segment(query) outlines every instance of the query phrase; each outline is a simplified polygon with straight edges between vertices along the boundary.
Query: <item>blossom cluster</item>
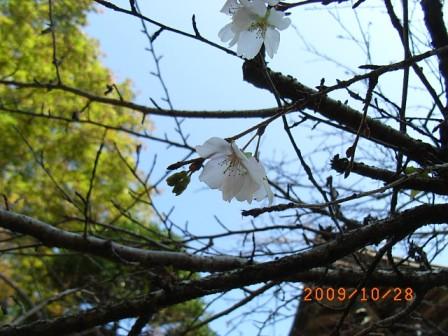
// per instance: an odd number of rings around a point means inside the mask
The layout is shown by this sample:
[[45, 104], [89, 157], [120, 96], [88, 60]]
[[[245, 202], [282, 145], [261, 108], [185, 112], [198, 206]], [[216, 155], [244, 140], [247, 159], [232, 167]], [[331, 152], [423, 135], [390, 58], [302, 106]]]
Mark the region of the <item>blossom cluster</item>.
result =
[[229, 42], [229, 47], [237, 44], [237, 54], [247, 59], [253, 59], [259, 52], [263, 44], [268, 55], [272, 58], [277, 51], [279, 46], [280, 38], [279, 30], [285, 30], [291, 23], [290, 19], [285, 17], [285, 13], [275, 9], [274, 6], [278, 4], [279, 0], [227, 0], [220, 12], [232, 16], [232, 22], [223, 27], [218, 34], [223, 42]]

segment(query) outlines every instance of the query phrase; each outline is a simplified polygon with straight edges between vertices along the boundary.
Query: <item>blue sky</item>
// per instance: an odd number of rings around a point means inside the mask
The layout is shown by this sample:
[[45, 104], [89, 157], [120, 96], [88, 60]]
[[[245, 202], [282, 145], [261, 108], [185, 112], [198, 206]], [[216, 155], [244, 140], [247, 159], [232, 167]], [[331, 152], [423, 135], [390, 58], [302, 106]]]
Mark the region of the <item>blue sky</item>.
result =
[[[364, 50], [357, 45], [356, 40], [362, 40], [359, 27], [361, 21], [365, 33], [371, 37], [371, 61], [375, 64], [385, 64], [400, 60], [402, 53], [400, 49], [395, 47], [399, 43], [398, 36], [389, 26], [389, 22], [383, 11], [376, 7], [360, 8], [357, 19], [349, 5], [338, 5], [339, 10], [330, 15], [325, 8], [314, 9], [303, 7], [293, 10], [290, 17], [294, 26], [282, 32], [279, 52], [268, 65], [274, 69], [298, 78], [304, 83], [312, 87], [319, 85], [321, 78], [325, 77], [328, 84], [334, 84], [336, 78], [347, 78], [350, 74], [349, 70], [370, 62]], [[156, 53], [163, 56], [161, 61], [162, 73], [169, 91], [174, 108], [192, 110], [223, 110], [263, 108], [276, 106], [274, 97], [266, 92], [261, 91], [242, 81], [242, 60], [199, 42], [168, 32], [163, 32], [155, 42]], [[98, 13], [89, 15], [89, 25], [85, 32], [98, 40], [104, 63], [112, 70], [117, 82], [127, 79], [132, 81], [137, 102], [150, 105], [150, 97], [166, 108], [161, 98], [163, 94], [158, 80], [149, 74], [154, 68], [154, 61], [145, 48], [149, 45], [141, 31], [140, 20], [101, 7]], [[251, 219], [242, 218], [240, 211], [250, 207], [245, 203], [233, 202], [229, 204], [222, 201], [220, 192], [207, 189], [194, 175], [191, 184], [185, 193], [178, 197], [173, 196], [167, 187], [163, 187], [163, 193], [153, 200], [164, 213], [175, 207], [171, 218], [180, 225], [187, 222], [191, 231], [197, 234], [207, 234], [221, 232], [214, 215], [232, 229], [248, 228]], [[217, 33], [230, 19], [219, 11], [224, 1], [192, 0], [174, 1], [140, 1], [141, 10], [146, 15], [169, 26], [192, 33], [191, 18], [195, 13], [199, 30], [203, 36], [219, 44]], [[229, 137], [255, 124], [259, 120], [204, 120], [197, 119], [184, 121], [183, 130], [190, 135], [189, 144], [199, 145], [212, 136]], [[293, 157], [283, 132], [281, 123], [278, 121], [268, 128], [261, 147], [261, 158], [277, 159]], [[158, 159], [154, 179], [165, 173], [165, 167], [183, 157], [185, 152], [151, 142], [146, 144], [145, 157], [142, 168], [148, 168], [155, 153]], [[171, 137], [178, 139], [174, 131], [174, 120], [155, 116], [151, 118], [157, 135], [167, 134]], [[296, 135], [305, 153], [311, 153], [319, 140], [311, 130], [301, 130]], [[398, 101], [401, 90], [392, 90], [400, 81], [400, 75], [396, 73], [385, 76], [381, 83], [383, 90], [396, 91], [392, 96]], [[251, 321], [238, 327], [230, 335], [253, 334], [256, 330]], [[287, 319], [269, 331], [271, 335], [284, 335], [291, 321]], [[226, 323], [234, 314], [211, 325], [221, 335], [230, 327]], [[238, 242], [226, 240], [223, 247], [230, 252], [239, 246]], [[216, 312], [226, 307], [229, 303], [222, 301], [211, 307]], [[114, 3], [127, 9], [128, 1], [114, 1]], [[310, 53], [313, 45], [322, 55]], [[345, 148], [341, 147], [335, 154], [342, 154]], [[337, 67], [331, 59], [338, 60], [341, 64]], [[296, 165], [295, 170], [300, 171], [301, 167]], [[338, 20], [346, 25], [341, 27]]]

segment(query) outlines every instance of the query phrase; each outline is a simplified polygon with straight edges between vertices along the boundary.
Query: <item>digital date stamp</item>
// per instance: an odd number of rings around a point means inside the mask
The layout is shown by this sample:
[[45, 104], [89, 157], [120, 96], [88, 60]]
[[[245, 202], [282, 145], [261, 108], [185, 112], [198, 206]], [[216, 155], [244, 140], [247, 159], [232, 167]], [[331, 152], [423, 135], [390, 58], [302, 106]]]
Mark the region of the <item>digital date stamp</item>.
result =
[[390, 300], [394, 302], [413, 301], [415, 295], [414, 290], [410, 287], [395, 287], [391, 288], [373, 287], [352, 288], [340, 287], [336, 288], [330, 287], [304, 287], [303, 292], [303, 301], [312, 302], [342, 302], [351, 300], [355, 297], [360, 302], [374, 302]]

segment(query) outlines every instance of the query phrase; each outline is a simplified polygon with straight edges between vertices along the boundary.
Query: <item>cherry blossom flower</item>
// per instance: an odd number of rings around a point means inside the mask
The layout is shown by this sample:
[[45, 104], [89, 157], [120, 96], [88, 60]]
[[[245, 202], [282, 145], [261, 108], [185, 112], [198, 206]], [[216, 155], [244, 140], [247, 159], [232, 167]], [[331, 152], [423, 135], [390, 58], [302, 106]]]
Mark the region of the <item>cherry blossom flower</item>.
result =
[[226, 140], [216, 137], [212, 137], [202, 145], [195, 148], [197, 153], [203, 158], [207, 160], [202, 172], [199, 177], [199, 180], [206, 183], [210, 188], [222, 190], [224, 200], [229, 202], [234, 197], [240, 201], [248, 201], [250, 204], [254, 198], [259, 201], [267, 197], [271, 205], [273, 198], [273, 194], [268, 183], [264, 167], [257, 161], [257, 159], [248, 153], [243, 153], [234, 142], [227, 142]]
[[278, 5], [279, 0], [227, 0], [221, 11], [228, 15], [232, 15], [232, 22], [223, 27], [218, 34], [223, 42], [229, 42], [230, 47], [237, 43], [237, 54], [247, 59], [252, 59], [257, 55], [264, 43], [267, 54], [272, 58], [278, 49], [280, 38], [279, 30], [283, 30], [287, 28], [291, 22], [289, 18], [285, 18], [285, 13], [275, 10], [272, 6]]

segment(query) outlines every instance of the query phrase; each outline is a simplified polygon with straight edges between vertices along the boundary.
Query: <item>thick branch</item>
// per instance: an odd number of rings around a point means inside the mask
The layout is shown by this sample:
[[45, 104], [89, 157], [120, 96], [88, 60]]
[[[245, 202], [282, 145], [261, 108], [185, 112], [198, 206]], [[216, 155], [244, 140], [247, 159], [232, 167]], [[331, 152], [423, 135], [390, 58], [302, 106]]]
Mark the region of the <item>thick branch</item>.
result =
[[[370, 275], [366, 280], [365, 286], [390, 287], [407, 287], [427, 289], [440, 286], [444, 286], [448, 280], [448, 269], [440, 268], [429, 271], [420, 271], [416, 270], [400, 271], [400, 276], [394, 271], [376, 271]], [[349, 269], [343, 270], [329, 270], [328, 267], [324, 267], [300, 273], [284, 280], [295, 282], [304, 282], [308, 284], [313, 284], [325, 286], [355, 288], [359, 283], [360, 279], [365, 278], [365, 271]]]
[[[300, 278], [300, 273], [316, 267], [324, 267], [363, 247], [373, 243], [378, 243], [387, 237], [392, 236], [402, 237], [413, 232], [420, 227], [429, 224], [448, 223], [448, 203], [438, 205], [423, 205], [406, 211], [391, 218], [378, 221], [359, 229], [341, 235], [333, 241], [316, 247], [309, 251], [270, 262], [246, 266], [240, 270], [231, 271], [226, 274], [216, 274], [200, 280], [187, 281], [174, 285], [170, 289], [156, 291], [141, 299], [93, 309], [74, 315], [60, 318], [50, 321], [40, 321], [19, 327], [6, 326], [0, 329], [0, 336], [55, 335], [70, 332], [85, 330], [94, 326], [126, 318], [140, 316], [145, 313], [149, 313], [165, 307], [200, 297], [262, 282], [277, 280], [284, 280], [293, 276], [299, 281], [311, 281], [310, 277], [306, 278]], [[410, 275], [410, 280], [400, 276], [401, 285], [406, 284], [413, 284], [417, 286], [436, 286], [447, 283], [448, 275], [446, 271], [441, 270], [431, 273], [425, 273], [424, 278], [419, 274]], [[0, 222], [6, 221], [0, 217]]]
[[[144, 298], [94, 309], [74, 315], [59, 318], [49, 321], [38, 321], [22, 326], [5, 326], [0, 329], [0, 336], [29, 336], [66, 334], [72, 332], [86, 330], [94, 326], [117, 320], [139, 316], [144, 312], [151, 312], [171, 305], [217, 292], [224, 289], [205, 289], [218, 280], [207, 278], [202, 280], [187, 282], [176, 286], [170, 291], [161, 290], [152, 293]], [[411, 287], [415, 289], [426, 289], [445, 285], [448, 281], [448, 271], [441, 269], [434, 271], [428, 271], [402, 272], [400, 277], [393, 271], [372, 273], [365, 286], [398, 287]], [[364, 276], [363, 272], [350, 270], [342, 271], [329, 270], [325, 268], [297, 274], [284, 280], [320, 284], [318, 285], [338, 286], [348, 288], [356, 286], [360, 278]]]
[[[396, 188], [403, 189], [410, 189], [436, 193], [442, 195], [448, 195], [448, 181], [440, 178], [418, 177], [409, 177], [409, 179], [404, 181]], [[388, 170], [367, 165], [362, 163], [354, 162], [351, 168], [351, 172], [377, 180], [383, 181], [387, 183], [391, 183], [399, 179], [403, 179], [407, 176], [402, 174], [398, 175], [393, 171]], [[349, 160], [335, 156], [332, 160], [332, 168], [340, 173], [344, 173], [349, 164]]]
[[[442, 3], [438, 0], [422, 0], [421, 5], [424, 13], [424, 17], [425, 23], [431, 37], [432, 45], [436, 48], [442, 47], [448, 45], [448, 35], [446, 27], [443, 18]], [[445, 84], [445, 92], [448, 101], [448, 54], [444, 53], [438, 54], [439, 62], [439, 68], [442, 76], [443, 76]]]
[[[318, 113], [347, 127], [355, 135], [364, 116], [361, 113], [338, 101], [334, 100], [323, 94], [302, 84], [290, 76], [285, 76], [280, 73], [267, 70], [277, 90], [282, 97], [291, 99], [303, 108], [308, 108]], [[415, 140], [380, 122], [369, 117], [366, 117], [364, 123], [369, 130], [369, 135], [368, 139], [393, 149], [399, 150], [412, 159], [421, 164], [425, 165], [429, 163], [439, 163], [448, 159], [441, 151], [427, 143]], [[264, 89], [271, 90], [271, 86], [265, 78], [263, 70], [253, 62], [246, 62], [243, 67], [244, 79], [255, 86]]]
[[241, 267], [250, 263], [247, 259], [223, 256], [203, 257], [180, 252], [162, 251], [148, 250], [126, 246], [112, 241], [89, 236], [85, 238], [82, 235], [62, 230], [27, 216], [3, 210], [0, 210], [0, 226], [14, 232], [20, 233], [34, 237], [45, 245], [51, 247], [58, 247], [102, 257], [120, 262], [137, 263], [146, 266], [172, 266], [178, 269], [209, 272], [229, 270]]

